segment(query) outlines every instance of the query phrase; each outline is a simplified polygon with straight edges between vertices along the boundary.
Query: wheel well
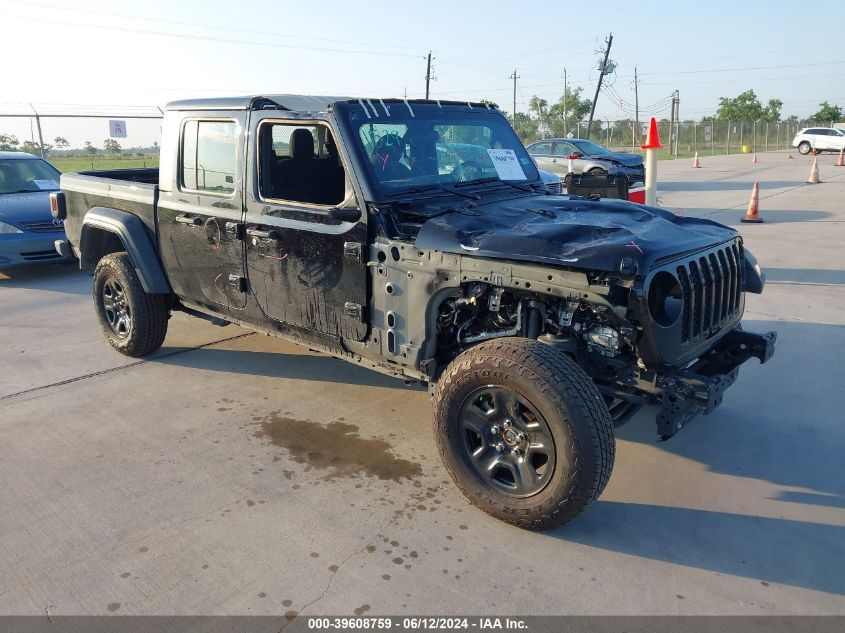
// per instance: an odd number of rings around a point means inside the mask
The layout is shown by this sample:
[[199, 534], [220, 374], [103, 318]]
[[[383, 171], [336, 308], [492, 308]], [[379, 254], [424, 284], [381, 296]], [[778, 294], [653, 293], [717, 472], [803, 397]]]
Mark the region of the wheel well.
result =
[[83, 268], [92, 268], [107, 254], [124, 251], [125, 247], [119, 236], [115, 233], [99, 227], [91, 226], [85, 226], [82, 234], [80, 261]]

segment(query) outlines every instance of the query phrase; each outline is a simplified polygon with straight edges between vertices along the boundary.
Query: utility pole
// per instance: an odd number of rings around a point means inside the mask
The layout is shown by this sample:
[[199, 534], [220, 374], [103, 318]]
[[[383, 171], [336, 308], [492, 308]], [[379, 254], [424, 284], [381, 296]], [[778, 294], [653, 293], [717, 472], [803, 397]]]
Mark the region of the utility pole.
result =
[[638, 102], [638, 83], [637, 68], [635, 65], [634, 72], [634, 81], [635, 103], [635, 145], [637, 144], [637, 140], [640, 133], [639, 113]]
[[675, 137], [675, 130], [676, 114], [678, 110], [679, 93], [676, 89], [672, 94], [672, 101], [670, 117], [669, 138], [669, 152], [670, 156], [676, 156], [677, 152], [677, 140]]
[[597, 100], [607, 65], [613, 38], [612, 33], [611, 33], [606, 41], [606, 46], [604, 52], [604, 59], [601, 67], [594, 98], [591, 109], [590, 115], [587, 126], [586, 134], [585, 138], [589, 139], [591, 128], [596, 106]]
[[566, 136], [568, 131], [567, 120], [568, 116], [567, 105], [567, 94], [568, 90], [567, 75], [567, 70], [568, 69], [564, 68], [564, 123], [564, 136]]
[[679, 104], [680, 106], [679, 92], [677, 89], [675, 92], [675, 110], [676, 130], [675, 139], [674, 156], [677, 160], [680, 132], [680, 111]]
[[427, 100], [429, 99], [431, 74], [431, 64], [432, 56], [430, 50], [427, 56], [427, 66], [425, 78], [426, 83], [425, 92], [425, 99]]
[[517, 72], [515, 68], [513, 74], [508, 78], [513, 80], [513, 121], [515, 126], [516, 120], [516, 105], [517, 79], [521, 78], [517, 74]]

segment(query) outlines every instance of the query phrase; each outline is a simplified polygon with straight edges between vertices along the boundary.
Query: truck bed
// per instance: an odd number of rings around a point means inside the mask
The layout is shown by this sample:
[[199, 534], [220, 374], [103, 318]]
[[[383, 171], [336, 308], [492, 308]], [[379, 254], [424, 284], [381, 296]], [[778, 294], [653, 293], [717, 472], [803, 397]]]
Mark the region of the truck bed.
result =
[[71, 244], [78, 245], [84, 216], [92, 208], [101, 207], [126, 211], [140, 218], [150, 232], [153, 239], [156, 233], [156, 206], [158, 198], [158, 168], [139, 168], [89, 171], [83, 172], [62, 174], [60, 186], [66, 197], [67, 205], [66, 234]]
[[77, 172], [79, 175], [96, 177], [102, 179], [107, 179], [131, 182], [133, 183], [158, 184], [159, 169], [155, 167], [153, 168], [136, 168], [105, 170], [98, 170]]

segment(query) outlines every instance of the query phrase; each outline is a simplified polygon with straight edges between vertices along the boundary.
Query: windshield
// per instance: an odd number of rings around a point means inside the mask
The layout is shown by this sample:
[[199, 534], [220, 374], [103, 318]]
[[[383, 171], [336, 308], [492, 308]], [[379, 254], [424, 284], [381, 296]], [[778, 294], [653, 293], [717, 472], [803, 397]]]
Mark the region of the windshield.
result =
[[594, 155], [607, 154], [612, 153], [608, 149], [598, 144], [588, 140], [570, 140], [570, 142], [576, 146], [583, 155], [591, 156]]
[[59, 189], [59, 182], [60, 172], [45, 161], [33, 158], [34, 159], [0, 159], [0, 194], [23, 192], [32, 192], [46, 190], [50, 191]]
[[413, 114], [406, 103], [386, 104], [390, 115], [386, 116], [383, 109], [375, 109], [379, 117], [360, 109], [353, 109], [349, 114], [357, 145], [377, 184], [385, 193], [390, 194], [426, 187], [450, 186], [462, 183], [497, 181], [528, 182], [539, 179], [536, 167], [507, 121], [498, 111], [460, 106], [439, 106], [432, 104], [410, 104]]

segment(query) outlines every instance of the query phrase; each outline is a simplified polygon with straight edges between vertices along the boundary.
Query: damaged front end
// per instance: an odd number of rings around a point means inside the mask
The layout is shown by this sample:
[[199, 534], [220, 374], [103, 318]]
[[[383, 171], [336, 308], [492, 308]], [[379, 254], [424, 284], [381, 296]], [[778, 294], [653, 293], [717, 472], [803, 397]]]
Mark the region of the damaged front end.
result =
[[[674, 435], [699, 413], [708, 414], [720, 404], [725, 390], [736, 381], [739, 365], [753, 357], [765, 364], [774, 353], [776, 333], [757, 334], [743, 331], [740, 324], [746, 292], [762, 292], [763, 278], [752, 256], [745, 251], [738, 235], [718, 245], [656, 261], [647, 274], [589, 272], [571, 271], [559, 280], [572, 291], [553, 287], [562, 273], [546, 274], [545, 292], [533, 292], [540, 284], [527, 278], [527, 270], [515, 265], [511, 270], [526, 277], [505, 279], [485, 274], [467, 280], [455, 294], [439, 304], [437, 323], [439, 356], [449, 358], [483, 340], [507, 336], [533, 337], [566, 353], [591, 377], [605, 399], [615, 425], [623, 424], [645, 405], [657, 405], [657, 434], [664, 440]], [[578, 277], [584, 281], [576, 288]]]

